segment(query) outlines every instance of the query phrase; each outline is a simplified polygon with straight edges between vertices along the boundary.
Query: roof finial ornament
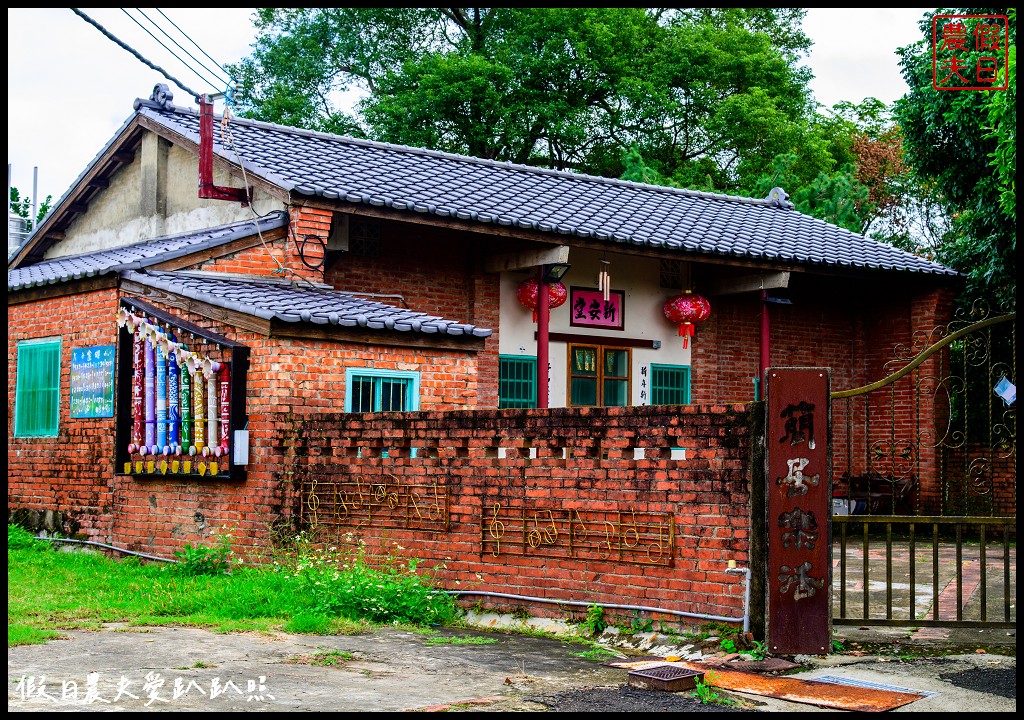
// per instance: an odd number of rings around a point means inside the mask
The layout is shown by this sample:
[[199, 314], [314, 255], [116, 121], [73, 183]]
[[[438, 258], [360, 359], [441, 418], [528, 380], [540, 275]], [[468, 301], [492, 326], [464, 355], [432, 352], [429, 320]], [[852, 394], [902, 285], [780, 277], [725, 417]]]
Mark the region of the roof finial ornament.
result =
[[793, 204], [789, 202], [789, 196], [782, 187], [773, 187], [766, 197], [765, 200], [769, 205], [782, 208], [789, 209], [794, 208]]
[[150, 99], [150, 101], [155, 103], [168, 110], [173, 110], [173, 95], [166, 84], [159, 83], [154, 86]]

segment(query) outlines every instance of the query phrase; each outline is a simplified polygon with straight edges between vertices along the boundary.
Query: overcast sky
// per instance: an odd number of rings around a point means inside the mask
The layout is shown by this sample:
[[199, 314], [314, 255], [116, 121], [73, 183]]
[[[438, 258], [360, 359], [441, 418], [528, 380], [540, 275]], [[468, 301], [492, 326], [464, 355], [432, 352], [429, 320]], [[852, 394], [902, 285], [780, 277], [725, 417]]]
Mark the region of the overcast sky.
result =
[[[8, 156], [12, 183], [25, 195], [32, 196], [33, 168], [38, 168], [38, 197], [60, 198], [133, 111], [134, 98], [148, 97], [155, 83], [168, 84], [178, 105], [194, 106], [192, 97], [144, 64], [68, 8], [8, 8]], [[810, 87], [817, 101], [827, 108], [842, 100], [858, 102], [871, 95], [890, 104], [908, 90], [899, 71], [895, 50], [921, 38], [917, 23], [929, 8], [866, 9], [809, 9], [803, 29], [815, 44], [806, 63], [816, 76]], [[83, 12], [138, 53], [196, 92], [223, 90], [211, 77], [218, 67], [236, 61], [249, 52], [254, 33], [250, 18], [253, 9], [162, 9], [142, 8], [142, 12], [170, 31], [180, 47], [147, 23], [135, 8], [129, 11], [153, 36], [118, 8], [79, 8]], [[188, 59], [186, 51], [208, 68], [205, 83], [174, 58], [171, 51]], [[172, 30], [175, 24], [185, 35]]]

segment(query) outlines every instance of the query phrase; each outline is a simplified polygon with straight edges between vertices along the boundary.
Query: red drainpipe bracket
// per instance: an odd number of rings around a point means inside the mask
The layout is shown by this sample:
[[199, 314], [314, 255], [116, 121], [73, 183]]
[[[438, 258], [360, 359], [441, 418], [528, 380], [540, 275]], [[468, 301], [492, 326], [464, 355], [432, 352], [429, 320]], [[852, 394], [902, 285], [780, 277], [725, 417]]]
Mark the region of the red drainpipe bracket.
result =
[[243, 207], [249, 205], [253, 198], [253, 186], [241, 188], [218, 186], [213, 183], [213, 104], [203, 96], [196, 97], [200, 107], [200, 141], [199, 164], [199, 184], [198, 197], [202, 199], [209, 199], [233, 201], [240, 202]]

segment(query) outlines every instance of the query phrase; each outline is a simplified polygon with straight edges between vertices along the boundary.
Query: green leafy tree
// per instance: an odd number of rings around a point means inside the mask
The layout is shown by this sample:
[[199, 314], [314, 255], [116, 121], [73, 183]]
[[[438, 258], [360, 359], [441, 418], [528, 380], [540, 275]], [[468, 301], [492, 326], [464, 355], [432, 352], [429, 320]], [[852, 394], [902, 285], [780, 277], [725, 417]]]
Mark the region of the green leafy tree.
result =
[[[252, 118], [495, 159], [618, 177], [625, 171], [624, 155], [634, 145], [652, 169], [680, 184], [738, 190], [746, 177], [768, 171], [775, 156], [801, 146], [811, 111], [807, 70], [797, 64], [811, 43], [800, 29], [801, 9], [564, 8], [265, 8], [257, 11], [255, 52], [230, 69], [241, 80], [235, 97], [239, 113]], [[353, 88], [365, 94], [351, 114], [336, 107], [339, 92]]]
[[[1015, 251], [1015, 51], [1013, 64], [1000, 71], [1008, 73], [1009, 90], [984, 90], [944, 91], [933, 88], [932, 39], [932, 19], [936, 14], [1009, 15], [1009, 47], [1015, 48], [1015, 10], [1003, 8], [966, 8], [926, 13], [919, 24], [923, 39], [899, 50], [902, 73], [911, 90], [895, 104], [895, 115], [902, 131], [906, 161], [915, 172], [917, 185], [926, 188], [949, 215], [949, 228], [935, 248], [937, 259], [967, 274], [966, 297], [1010, 301], [1016, 290]], [[966, 53], [966, 67], [974, 68], [977, 53]], [[972, 39], [975, 20], [968, 20], [968, 37]]]
[[43, 202], [39, 205], [35, 218], [31, 218], [32, 212], [32, 199], [29, 197], [22, 197], [19, 189], [11, 185], [9, 208], [12, 213], [26, 220], [26, 229], [30, 231], [42, 220], [49, 211], [52, 204], [52, 196], [48, 194]]

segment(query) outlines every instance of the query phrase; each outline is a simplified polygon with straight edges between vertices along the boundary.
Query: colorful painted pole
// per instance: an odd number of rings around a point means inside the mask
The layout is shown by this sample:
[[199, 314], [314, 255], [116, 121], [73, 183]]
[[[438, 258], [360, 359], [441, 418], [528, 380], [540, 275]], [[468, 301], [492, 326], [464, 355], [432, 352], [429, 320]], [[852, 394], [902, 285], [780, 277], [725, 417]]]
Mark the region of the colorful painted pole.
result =
[[133, 336], [133, 368], [132, 391], [132, 426], [131, 439], [128, 449], [129, 454], [140, 452], [144, 441], [144, 417], [145, 357], [145, 341], [140, 332], [135, 332]]
[[204, 450], [204, 454], [213, 455], [219, 455], [218, 437], [217, 428], [217, 407], [218, 403], [216, 370], [212, 368], [207, 376], [207, 419], [208, 425], [207, 446]]
[[[172, 350], [168, 356], [167, 398], [168, 402], [168, 444], [173, 455], [180, 455], [182, 450], [180, 440], [181, 424], [180, 401], [180, 371], [176, 355]], [[174, 343], [174, 336], [170, 335], [170, 341]]]
[[197, 369], [194, 376], [193, 391], [193, 403], [194, 411], [193, 415], [194, 423], [194, 443], [189, 450], [190, 455], [202, 455], [205, 444], [205, 405], [203, 376], [201, 370]]
[[164, 351], [165, 344], [157, 341], [155, 349], [156, 371], [156, 447], [153, 451], [153, 454], [167, 455], [169, 451], [167, 440], [167, 421], [168, 417], [167, 402], [167, 357]]
[[155, 349], [152, 340], [147, 336], [145, 343], [145, 381], [144, 385], [145, 405], [145, 441], [139, 452], [144, 455], [156, 452], [156, 389], [155, 385], [156, 369]]
[[[187, 364], [181, 364], [180, 369], [181, 438], [181, 445], [184, 452], [189, 452], [193, 444], [193, 432], [192, 385], [192, 375], [188, 368]], [[181, 346], [182, 350], [186, 350], [185, 346]]]
[[230, 380], [229, 367], [228, 363], [222, 363], [219, 373], [220, 375], [220, 428], [219, 439], [220, 455], [228, 457], [229, 451], [230, 425]]

